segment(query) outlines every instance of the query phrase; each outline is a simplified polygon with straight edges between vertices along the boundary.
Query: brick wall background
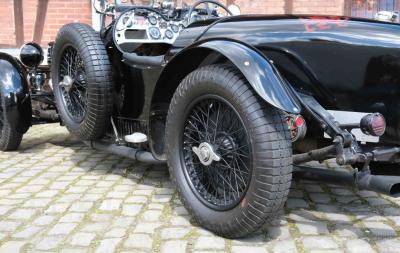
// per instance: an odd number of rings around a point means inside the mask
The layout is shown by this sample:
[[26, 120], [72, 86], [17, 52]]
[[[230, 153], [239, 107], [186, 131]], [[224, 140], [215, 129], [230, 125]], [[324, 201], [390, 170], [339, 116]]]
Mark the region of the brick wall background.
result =
[[[286, 13], [303, 14], [318, 14], [341, 15], [344, 13], [344, 0], [223, 0], [221, 2], [234, 3], [240, 6], [243, 13], [266, 14], [282, 14]], [[91, 0], [49, 0], [48, 7], [46, 14], [44, 29], [41, 44], [45, 45], [49, 42], [53, 40], [59, 28], [64, 24], [72, 22], [76, 22], [91, 23]], [[0, 47], [4, 47], [7, 45], [15, 47], [15, 32], [13, 0], [0, 0]], [[34, 31], [38, 2], [44, 0], [23, 0], [24, 30], [24, 41], [32, 41]]]
[[3, 44], [14, 44], [15, 42], [14, 22], [13, 7], [13, 0], [0, 0], [0, 46]]

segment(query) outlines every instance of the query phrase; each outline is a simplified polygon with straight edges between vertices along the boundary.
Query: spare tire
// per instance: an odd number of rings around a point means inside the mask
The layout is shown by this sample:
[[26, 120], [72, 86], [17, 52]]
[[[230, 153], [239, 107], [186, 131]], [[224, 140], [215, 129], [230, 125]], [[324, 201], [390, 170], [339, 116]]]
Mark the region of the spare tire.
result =
[[52, 62], [52, 80], [54, 88], [54, 93], [59, 113], [63, 122], [71, 133], [82, 140], [95, 140], [101, 138], [107, 130], [109, 125], [113, 107], [113, 86], [111, 66], [106, 49], [98, 33], [89, 26], [85, 24], [74, 23], [63, 26], [58, 33], [53, 49]]

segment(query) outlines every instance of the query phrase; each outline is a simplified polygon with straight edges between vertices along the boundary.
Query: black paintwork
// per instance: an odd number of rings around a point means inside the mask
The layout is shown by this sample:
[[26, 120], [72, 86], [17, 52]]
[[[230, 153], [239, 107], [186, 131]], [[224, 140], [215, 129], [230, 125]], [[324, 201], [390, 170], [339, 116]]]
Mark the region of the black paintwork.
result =
[[42, 48], [37, 44], [32, 42], [26, 44], [21, 48], [20, 55], [20, 59], [23, 64], [28, 68], [36, 68], [41, 64], [44, 59], [44, 54]]
[[14, 58], [4, 53], [0, 53], [0, 89], [1, 101], [5, 109], [4, 112], [4, 117], [10, 125], [20, 133], [25, 133], [31, 125], [32, 113], [31, 102], [28, 84], [26, 78], [26, 71], [20, 62]]
[[[244, 73], [251, 83], [268, 93], [263, 99], [277, 107], [293, 113], [286, 104], [298, 105], [290, 96], [290, 92], [274, 93], [274, 84], [265, 81], [270, 73], [265, 67], [272, 64], [279, 72], [285, 81], [298, 91], [312, 95], [327, 109], [362, 112], [380, 112], [387, 118], [388, 128], [383, 141], [400, 144], [400, 105], [398, 101], [400, 89], [400, 25], [369, 20], [343, 17], [275, 16], [239, 16], [228, 18], [196, 22], [183, 31], [178, 39], [165, 56], [168, 64], [164, 67], [141, 70], [145, 97], [141, 114], [138, 118], [147, 120], [152, 110], [159, 110], [161, 104], [168, 104], [175, 88], [186, 75], [200, 64], [218, 62], [220, 58], [211, 58], [212, 53], [223, 55], [236, 65], [243, 61], [245, 52], [254, 52], [252, 65], [253, 72]], [[248, 47], [244, 51], [239, 48]], [[167, 109], [161, 106], [161, 111]]]

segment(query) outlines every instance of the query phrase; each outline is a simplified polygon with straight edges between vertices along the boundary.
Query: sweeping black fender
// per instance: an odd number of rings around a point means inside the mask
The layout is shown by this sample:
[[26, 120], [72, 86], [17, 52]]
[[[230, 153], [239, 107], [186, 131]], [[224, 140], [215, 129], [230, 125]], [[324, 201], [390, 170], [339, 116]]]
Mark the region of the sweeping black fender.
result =
[[28, 84], [26, 78], [26, 72], [20, 61], [9, 55], [4, 53], [0, 53], [0, 98], [2, 109], [2, 113], [4, 113], [4, 119], [16, 130], [21, 133], [25, 133], [31, 125], [32, 115], [32, 110]]
[[273, 106], [286, 112], [295, 114], [299, 114], [301, 110], [301, 107], [289, 90], [286, 83], [283, 79], [279, 72], [271, 62], [258, 52], [240, 43], [232, 41], [220, 40], [212, 40], [196, 46], [202, 48], [206, 48], [217, 52], [223, 55], [233, 63], [242, 73], [260, 97]]

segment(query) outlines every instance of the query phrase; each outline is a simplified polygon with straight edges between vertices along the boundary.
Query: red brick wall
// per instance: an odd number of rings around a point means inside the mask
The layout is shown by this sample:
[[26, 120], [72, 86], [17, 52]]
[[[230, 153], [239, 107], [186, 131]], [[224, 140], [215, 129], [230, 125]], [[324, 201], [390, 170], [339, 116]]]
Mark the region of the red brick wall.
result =
[[[243, 13], [266, 14], [282, 14], [288, 12], [298, 14], [318, 14], [343, 15], [344, 0], [221, 0], [224, 2], [235, 3], [241, 7]], [[44, 45], [53, 40], [59, 28], [66, 23], [76, 22], [91, 23], [91, 0], [49, 0], [46, 16], [43, 35], [41, 43]], [[13, 0], [0, 0], [0, 45], [8, 44], [10, 45], [15, 44], [14, 17], [13, 12]], [[24, 41], [31, 41], [33, 37], [37, 8], [39, 0], [23, 0], [24, 26]]]
[[[91, 0], [49, 0], [46, 14], [43, 34], [41, 44], [45, 45], [49, 42], [54, 40], [57, 32], [62, 25], [73, 22], [79, 22], [91, 24]], [[11, 45], [15, 44], [15, 35], [13, 0], [0, 0], [0, 44], [6, 44]], [[24, 30], [24, 41], [33, 41], [33, 36], [37, 10], [39, 0], [23, 0]]]
[[15, 42], [14, 22], [13, 7], [13, 0], [0, 0], [0, 45], [3, 44], [14, 44]]

